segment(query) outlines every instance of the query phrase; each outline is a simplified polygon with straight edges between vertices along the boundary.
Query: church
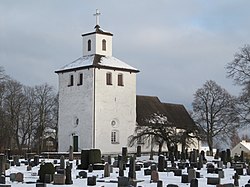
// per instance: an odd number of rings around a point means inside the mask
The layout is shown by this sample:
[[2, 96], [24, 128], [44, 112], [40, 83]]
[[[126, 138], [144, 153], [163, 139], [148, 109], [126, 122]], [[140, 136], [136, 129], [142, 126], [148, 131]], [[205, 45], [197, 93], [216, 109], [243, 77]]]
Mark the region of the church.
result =
[[[107, 31], [103, 31], [99, 25], [98, 17], [100, 14], [97, 10], [96, 15], [96, 25], [93, 32], [82, 34], [83, 53], [81, 57], [70, 63], [55, 71], [58, 75], [59, 79], [59, 106], [58, 129], [58, 152], [69, 151], [69, 146], [73, 146], [75, 152], [86, 149], [96, 148], [107, 154], [117, 153], [121, 152], [121, 148], [128, 145], [129, 138], [134, 132], [139, 115], [139, 110], [145, 101], [144, 97], [136, 96], [136, 76], [139, 70], [112, 56], [112, 40], [113, 34]], [[128, 151], [135, 151], [135, 147], [130, 147]], [[150, 100], [151, 97], [146, 97]]]

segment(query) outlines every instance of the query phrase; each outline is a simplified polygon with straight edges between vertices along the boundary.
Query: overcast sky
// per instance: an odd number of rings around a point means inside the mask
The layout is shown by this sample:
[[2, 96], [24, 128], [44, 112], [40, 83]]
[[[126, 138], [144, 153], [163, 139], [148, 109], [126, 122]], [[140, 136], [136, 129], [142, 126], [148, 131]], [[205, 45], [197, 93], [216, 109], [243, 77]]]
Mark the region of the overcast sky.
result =
[[54, 71], [82, 56], [82, 39], [81, 34], [94, 31], [95, 19], [93, 15], [97, 7], [101, 11], [100, 24], [102, 29], [113, 33], [113, 56], [140, 70], [137, 76], [137, 94], [142, 95], [158, 96], [162, 102], [179, 103], [183, 104], [190, 110], [193, 96], [197, 89], [202, 87], [206, 80], [213, 80], [233, 94], [237, 94], [238, 88], [234, 86], [232, 79], [227, 79], [225, 67], [228, 62], [232, 61], [235, 53], [246, 44], [250, 44], [250, 0], [244, 0], [128, 0], [124, 1], [112, 0], [26, 0], [0, 0], [0, 64], [11, 77], [26, 85], [35, 86], [46, 82], [58, 89], [58, 78]]

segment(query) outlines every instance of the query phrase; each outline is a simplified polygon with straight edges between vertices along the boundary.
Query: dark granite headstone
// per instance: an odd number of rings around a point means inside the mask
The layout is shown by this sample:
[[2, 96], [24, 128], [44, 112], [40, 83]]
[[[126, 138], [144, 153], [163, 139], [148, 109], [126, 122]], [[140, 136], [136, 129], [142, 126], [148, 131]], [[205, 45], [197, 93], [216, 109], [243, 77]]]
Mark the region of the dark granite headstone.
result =
[[158, 170], [159, 172], [163, 172], [165, 167], [165, 157], [162, 155], [161, 154], [158, 158]]
[[104, 177], [110, 177], [110, 167], [109, 163], [105, 163], [104, 170]]
[[136, 179], [135, 164], [135, 158], [134, 157], [130, 157], [129, 166], [129, 171], [128, 176], [131, 181], [132, 178], [132, 180]]
[[192, 179], [190, 183], [190, 187], [198, 187], [198, 180], [196, 179]]
[[233, 177], [234, 181], [234, 185], [237, 186], [239, 186], [239, 177], [238, 173], [235, 173]]
[[87, 178], [87, 172], [85, 171], [80, 171], [79, 173], [79, 177], [82, 178]]
[[60, 169], [65, 169], [65, 159], [63, 155], [60, 157]]
[[93, 172], [93, 166], [94, 165], [90, 164], [89, 163], [88, 172]]
[[136, 155], [137, 157], [141, 157], [141, 146], [139, 146], [141, 145], [137, 146], [137, 150]]
[[210, 185], [215, 185], [220, 184], [220, 178], [212, 177], [207, 177], [207, 184]]
[[196, 178], [196, 173], [195, 169], [189, 169], [188, 172], [188, 182], [191, 182], [191, 180]]
[[5, 176], [4, 175], [0, 175], [0, 184], [5, 184], [6, 183]]
[[39, 155], [34, 155], [34, 165], [37, 166], [39, 165]]
[[128, 177], [124, 177], [123, 175], [123, 177], [119, 176], [118, 179], [118, 187], [128, 187], [129, 185], [129, 178]]
[[96, 184], [96, 176], [91, 176], [93, 177], [88, 177], [87, 180], [87, 185], [90, 186], [95, 186]]
[[0, 154], [0, 176], [3, 175], [5, 175], [5, 168], [6, 170], [5, 166], [6, 162], [6, 158], [4, 154]]
[[72, 166], [69, 165], [71, 164], [67, 164], [66, 169], [66, 175], [65, 184], [73, 184], [72, 176], [71, 171]]
[[159, 180], [157, 182], [157, 187], [163, 187], [163, 181]]
[[145, 169], [144, 172], [145, 177], [147, 175], [151, 175], [151, 169]]
[[189, 183], [188, 179], [188, 175], [187, 174], [183, 174], [182, 176], [181, 174], [181, 183]]

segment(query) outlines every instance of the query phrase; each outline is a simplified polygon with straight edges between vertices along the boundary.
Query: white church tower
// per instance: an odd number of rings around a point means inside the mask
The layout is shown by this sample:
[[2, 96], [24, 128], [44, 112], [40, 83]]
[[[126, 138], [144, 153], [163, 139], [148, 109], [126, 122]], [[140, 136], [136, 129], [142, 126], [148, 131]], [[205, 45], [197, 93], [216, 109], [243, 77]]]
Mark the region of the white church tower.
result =
[[121, 152], [121, 148], [128, 145], [128, 137], [134, 133], [136, 121], [136, 74], [138, 70], [112, 56], [112, 33], [101, 30], [98, 21], [98, 17], [100, 14], [97, 9], [96, 15], [96, 24], [94, 32], [87, 33], [82, 35], [83, 43], [83, 56], [69, 64], [56, 71], [59, 77], [59, 110], [58, 133], [58, 151], [68, 151], [71, 144], [75, 152], [83, 149], [96, 148], [101, 149], [102, 153], [116, 153]]

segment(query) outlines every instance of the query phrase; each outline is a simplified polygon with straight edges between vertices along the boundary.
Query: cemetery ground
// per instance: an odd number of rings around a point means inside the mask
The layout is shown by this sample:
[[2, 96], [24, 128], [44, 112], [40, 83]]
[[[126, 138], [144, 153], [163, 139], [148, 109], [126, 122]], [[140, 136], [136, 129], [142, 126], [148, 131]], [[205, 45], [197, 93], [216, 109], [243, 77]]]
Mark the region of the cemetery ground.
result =
[[[62, 155], [60, 159], [48, 159], [36, 156], [28, 160], [22, 159], [17, 156], [13, 156], [10, 160], [3, 161], [6, 156], [0, 154], [0, 168], [2, 175], [0, 181], [1, 185], [16, 187], [21, 186], [26, 187], [41, 187], [48, 186], [58, 187], [64, 185], [75, 187], [90, 186], [102, 186], [106, 187], [125, 186], [159, 187], [163, 186], [174, 187], [185, 187], [189, 186], [193, 187], [204, 186], [250, 186], [250, 180], [250, 170], [246, 162], [238, 158], [237, 162], [232, 161], [227, 163], [226, 158], [226, 152], [220, 154], [220, 157], [215, 158], [210, 156], [206, 156], [195, 151], [188, 154], [189, 158], [181, 161], [172, 155], [167, 155], [153, 156], [154, 160], [149, 160], [149, 155], [144, 155], [139, 157], [135, 156], [130, 157], [125, 151], [126, 158], [123, 154], [117, 157], [102, 157], [102, 164], [98, 164], [80, 163], [86, 158], [90, 161], [82, 151], [81, 159], [73, 159], [72, 156], [66, 159]], [[4, 166], [6, 170], [3, 171]], [[52, 171], [53, 175], [49, 173]], [[47, 168], [45, 170], [45, 164]]]

